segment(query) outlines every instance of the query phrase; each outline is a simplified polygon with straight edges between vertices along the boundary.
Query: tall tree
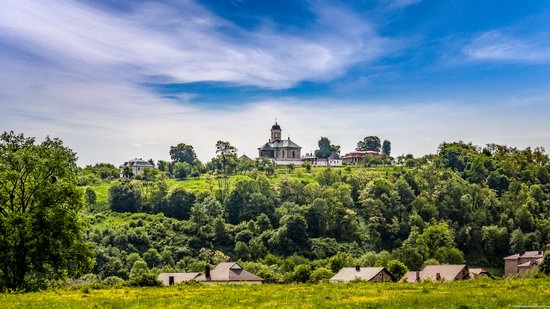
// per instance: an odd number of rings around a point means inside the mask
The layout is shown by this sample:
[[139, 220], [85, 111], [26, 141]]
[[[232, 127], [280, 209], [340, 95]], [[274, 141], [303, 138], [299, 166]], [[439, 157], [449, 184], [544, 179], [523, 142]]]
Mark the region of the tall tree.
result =
[[193, 146], [185, 144], [186, 143], [180, 143], [179, 145], [173, 146], [170, 147], [170, 155], [173, 162], [186, 162], [191, 165], [194, 165], [198, 159], [197, 160], [196, 154], [193, 148]]
[[237, 148], [233, 146], [227, 141], [217, 141], [216, 146], [216, 157], [210, 162], [211, 166], [214, 170], [217, 176], [218, 192], [220, 201], [225, 201], [227, 191], [229, 190], [229, 175], [233, 173], [238, 163], [237, 154]]
[[340, 146], [338, 145], [332, 145], [330, 140], [326, 137], [321, 137], [321, 138], [318, 142], [319, 149], [315, 150], [315, 156], [318, 158], [325, 159], [329, 157], [332, 152], [340, 153]]
[[356, 149], [356, 150], [361, 151], [375, 151], [380, 152], [381, 148], [381, 142], [379, 137], [375, 136], [368, 136], [363, 139], [363, 140], [358, 142]]
[[391, 142], [387, 140], [384, 140], [383, 142], [382, 149], [382, 153], [387, 156], [390, 156], [391, 152]]
[[43, 282], [48, 279], [59, 279], [67, 275], [74, 276], [91, 271], [91, 249], [83, 240], [83, 225], [78, 214], [83, 205], [82, 193], [77, 187], [77, 177], [76, 154], [70, 149], [64, 146], [61, 140], [47, 138], [40, 144], [35, 143], [35, 139], [11, 132], [0, 135], [0, 289], [29, 289], [28, 282], [39, 278]]

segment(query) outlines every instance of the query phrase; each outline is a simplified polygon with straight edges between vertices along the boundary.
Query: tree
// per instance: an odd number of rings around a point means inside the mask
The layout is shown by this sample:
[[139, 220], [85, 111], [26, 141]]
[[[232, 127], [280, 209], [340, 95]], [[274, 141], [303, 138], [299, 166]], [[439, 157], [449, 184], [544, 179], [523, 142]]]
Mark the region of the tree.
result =
[[88, 187], [85, 191], [85, 199], [86, 205], [90, 206], [96, 204], [96, 194], [94, 190], [93, 189]]
[[519, 253], [524, 251], [525, 249], [525, 241], [523, 232], [518, 228], [512, 232], [510, 240], [510, 250], [515, 253]]
[[550, 252], [545, 252], [543, 260], [539, 267], [539, 271], [544, 274], [549, 275], [550, 275]]
[[312, 272], [311, 273], [309, 281], [313, 283], [317, 283], [321, 281], [330, 279], [333, 275], [332, 271], [325, 267], [321, 267], [316, 269]]
[[235, 244], [235, 253], [237, 258], [243, 261], [246, 261], [250, 259], [251, 255], [250, 249], [246, 243], [239, 241]]
[[110, 188], [109, 191], [109, 202], [111, 210], [118, 212], [139, 212], [142, 207], [142, 197], [141, 192], [138, 186], [134, 183], [130, 181], [126, 180], [116, 181]]
[[173, 166], [173, 173], [174, 177], [180, 180], [186, 179], [191, 173], [192, 171], [192, 167], [189, 163], [185, 162], [175, 162]]
[[237, 154], [237, 149], [228, 142], [224, 141], [217, 141], [216, 146], [216, 157], [209, 163], [210, 167], [216, 174], [216, 179], [218, 186], [218, 196], [220, 201], [224, 202], [230, 185], [228, 177], [234, 172], [236, 167], [238, 163]]
[[196, 199], [195, 194], [186, 190], [182, 188], [176, 188], [169, 194], [166, 203], [164, 203], [160, 210], [163, 213], [167, 216], [182, 220], [189, 220], [190, 216], [191, 209]]
[[185, 162], [189, 164], [190, 165], [195, 165], [197, 160], [198, 160], [194, 151], [193, 146], [185, 144], [186, 143], [179, 143], [178, 145], [170, 147], [170, 155], [173, 163], [179, 162], [181, 163]]
[[383, 142], [382, 149], [382, 153], [387, 156], [390, 156], [391, 152], [391, 142], [387, 140], [384, 140]]
[[358, 142], [356, 149], [358, 151], [375, 151], [380, 152], [381, 148], [381, 143], [380, 139], [376, 136], [368, 136], [363, 139], [363, 140]]
[[142, 276], [148, 274], [149, 270], [146, 262], [142, 260], [137, 260], [133, 265], [131, 270], [130, 273], [130, 279]]
[[76, 276], [91, 270], [92, 256], [91, 248], [83, 240], [83, 223], [78, 214], [83, 205], [81, 191], [76, 187], [77, 177], [76, 154], [70, 149], [64, 146], [62, 140], [47, 138], [41, 143], [35, 143], [35, 139], [11, 132], [4, 132], [0, 138], [0, 291], [6, 288], [16, 290], [30, 288], [31, 280], [58, 279], [68, 276]]
[[290, 174], [294, 171], [295, 167], [294, 164], [290, 163], [292, 164], [288, 164], [287, 166], [288, 172]]
[[332, 152], [340, 153], [340, 146], [338, 145], [332, 145], [330, 141], [327, 137], [321, 137], [321, 138], [318, 142], [319, 149], [315, 150], [314, 154], [315, 154], [316, 158], [325, 159], [329, 157]]
[[398, 281], [408, 272], [408, 268], [401, 261], [397, 260], [389, 260], [387, 264], [387, 269], [394, 281]]

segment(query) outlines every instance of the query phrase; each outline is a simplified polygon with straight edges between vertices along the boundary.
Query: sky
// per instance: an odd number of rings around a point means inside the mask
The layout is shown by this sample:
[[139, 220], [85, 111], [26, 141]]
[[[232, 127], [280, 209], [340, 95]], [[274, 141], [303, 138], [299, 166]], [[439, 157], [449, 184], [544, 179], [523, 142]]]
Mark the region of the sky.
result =
[[520, 148], [541, 146], [550, 149], [550, 1], [356, 0], [351, 1], [185, 0], [148, 1], [84, 0], [0, 0], [0, 131], [12, 130], [42, 140], [45, 136], [58, 137], [79, 154], [79, 165], [108, 162], [118, 165], [132, 158], [168, 160], [170, 146], [183, 142], [192, 145], [201, 161], [214, 157], [216, 140], [229, 140], [241, 153], [255, 158], [258, 148], [268, 140], [270, 127], [277, 120], [283, 130], [282, 135], [302, 146], [303, 153], [315, 150], [320, 136], [326, 136], [344, 152], [353, 151], [358, 141], [371, 134], [392, 141], [392, 155], [436, 153], [439, 143], [460, 140], [482, 146], [488, 143], [498, 143]]

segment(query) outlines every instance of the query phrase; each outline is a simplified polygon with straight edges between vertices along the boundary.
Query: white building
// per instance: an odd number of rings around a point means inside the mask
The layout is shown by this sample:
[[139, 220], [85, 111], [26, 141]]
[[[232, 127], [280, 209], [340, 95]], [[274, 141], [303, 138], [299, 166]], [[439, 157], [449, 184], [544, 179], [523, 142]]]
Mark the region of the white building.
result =
[[336, 152], [332, 152], [329, 157], [325, 159], [317, 158], [312, 154], [307, 153], [305, 157], [304, 155], [303, 161], [309, 161], [313, 167], [340, 167], [343, 165], [343, 161], [341, 157]]
[[155, 167], [151, 163], [140, 158], [136, 158], [134, 159], [126, 162], [118, 168], [120, 168], [121, 177], [125, 176], [124, 175], [124, 170], [128, 167], [130, 168], [134, 176], [141, 175], [144, 173], [145, 169], [149, 168], [153, 168]]

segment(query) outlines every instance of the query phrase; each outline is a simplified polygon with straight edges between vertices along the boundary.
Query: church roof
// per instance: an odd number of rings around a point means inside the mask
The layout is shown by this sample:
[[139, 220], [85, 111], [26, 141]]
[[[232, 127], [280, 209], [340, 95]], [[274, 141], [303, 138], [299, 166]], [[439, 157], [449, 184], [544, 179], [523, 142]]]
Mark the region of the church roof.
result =
[[277, 122], [272, 126], [272, 130], [281, 130], [281, 128], [277, 123]]
[[271, 143], [267, 143], [265, 144], [258, 149], [261, 150], [271, 150], [273, 149], [271, 145], [269, 144]]
[[301, 150], [301, 147], [289, 139], [285, 140], [278, 140], [271, 143], [270, 146], [274, 148], [300, 148]]

